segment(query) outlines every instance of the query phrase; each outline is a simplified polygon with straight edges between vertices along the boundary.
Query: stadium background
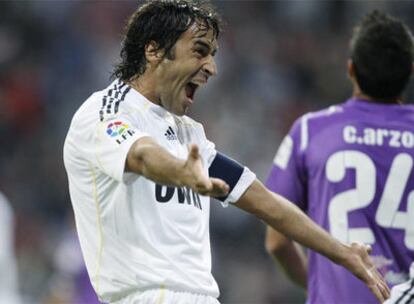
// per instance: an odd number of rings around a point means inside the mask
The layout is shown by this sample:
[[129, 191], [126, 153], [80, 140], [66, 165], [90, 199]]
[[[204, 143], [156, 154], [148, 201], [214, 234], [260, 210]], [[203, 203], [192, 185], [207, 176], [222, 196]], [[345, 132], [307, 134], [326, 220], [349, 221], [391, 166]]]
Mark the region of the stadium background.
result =
[[[72, 213], [62, 159], [62, 146], [71, 117], [80, 104], [94, 91], [106, 87], [113, 66], [119, 54], [121, 33], [126, 19], [136, 8], [136, 2], [68, 1], [49, 1], [21, 2], [0, 2], [0, 189], [7, 195], [13, 206], [16, 218], [16, 253], [19, 270], [19, 284], [24, 303], [76, 303], [76, 296], [85, 291], [78, 288], [83, 268], [73, 231]], [[217, 61], [219, 75], [198, 93], [191, 115], [204, 123], [208, 137], [215, 142], [218, 148], [253, 169], [262, 181], [266, 178], [277, 146], [295, 118], [305, 112], [343, 101], [351, 94], [351, 87], [346, 77], [346, 61], [348, 54], [348, 41], [354, 24], [368, 11], [378, 8], [402, 18], [414, 29], [414, 2], [344, 1], [215, 1], [226, 22], [225, 31], [221, 38]], [[223, 210], [217, 202], [212, 202], [211, 231], [214, 274], [221, 288], [221, 302], [226, 303], [300, 303], [304, 301], [304, 293], [289, 283], [280, 269], [276, 268], [264, 250], [264, 225], [252, 217], [231, 207]], [[414, 90], [410, 87], [407, 100], [414, 100]]]

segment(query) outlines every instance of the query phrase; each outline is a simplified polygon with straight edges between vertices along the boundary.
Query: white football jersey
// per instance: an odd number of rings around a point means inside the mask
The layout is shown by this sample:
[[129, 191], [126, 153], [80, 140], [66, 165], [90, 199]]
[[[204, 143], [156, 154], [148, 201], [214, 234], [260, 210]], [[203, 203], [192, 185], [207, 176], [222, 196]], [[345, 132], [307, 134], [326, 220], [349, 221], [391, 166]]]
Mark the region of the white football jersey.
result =
[[[151, 289], [162, 288], [208, 295], [218, 297], [219, 293], [217, 285], [211, 273], [211, 256], [209, 230], [210, 199], [188, 189], [163, 186], [137, 174], [124, 172], [126, 157], [131, 145], [141, 137], [150, 136], [177, 158], [186, 159], [188, 154], [188, 144], [194, 143], [199, 146], [206, 172], [217, 154], [214, 144], [207, 140], [202, 125], [185, 116], [179, 117], [154, 104], [121, 80], [116, 80], [107, 89], [95, 93], [85, 101], [74, 116], [64, 144], [64, 160], [69, 182], [69, 189], [79, 237], [88, 272], [95, 290], [102, 301], [117, 301], [129, 295]], [[255, 175], [245, 167], [242, 175], [224, 203], [237, 201], [254, 179]]]

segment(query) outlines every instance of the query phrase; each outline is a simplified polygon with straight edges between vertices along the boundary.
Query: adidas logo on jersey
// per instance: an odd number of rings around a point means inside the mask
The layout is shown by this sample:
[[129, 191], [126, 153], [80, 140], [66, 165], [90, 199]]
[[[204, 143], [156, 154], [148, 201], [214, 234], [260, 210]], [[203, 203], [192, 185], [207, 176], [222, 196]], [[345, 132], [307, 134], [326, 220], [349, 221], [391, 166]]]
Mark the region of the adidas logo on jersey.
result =
[[174, 131], [171, 127], [170, 125], [164, 135], [166, 136], [167, 140], [176, 140], [178, 139]]

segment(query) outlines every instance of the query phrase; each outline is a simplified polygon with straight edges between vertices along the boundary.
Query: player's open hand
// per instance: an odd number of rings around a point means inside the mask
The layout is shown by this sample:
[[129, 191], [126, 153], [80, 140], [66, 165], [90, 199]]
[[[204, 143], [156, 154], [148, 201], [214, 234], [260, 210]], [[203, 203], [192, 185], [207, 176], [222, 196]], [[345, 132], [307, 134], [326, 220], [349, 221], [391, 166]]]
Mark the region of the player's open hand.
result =
[[217, 178], [209, 178], [205, 172], [203, 168], [203, 164], [199, 149], [197, 145], [193, 144], [189, 146], [189, 152], [188, 157], [185, 163], [185, 184], [191, 188], [194, 191], [203, 195], [215, 197], [219, 197], [224, 196], [228, 194], [229, 188], [228, 184], [222, 180]]
[[353, 242], [349, 247], [350, 252], [349, 258], [344, 264], [345, 267], [349, 269], [349, 270], [366, 284], [379, 301], [381, 303], [385, 301], [390, 295], [390, 290], [384, 280], [382, 276], [376, 269], [372, 262], [371, 258], [368, 256], [371, 251], [371, 247], [367, 245], [361, 243]]

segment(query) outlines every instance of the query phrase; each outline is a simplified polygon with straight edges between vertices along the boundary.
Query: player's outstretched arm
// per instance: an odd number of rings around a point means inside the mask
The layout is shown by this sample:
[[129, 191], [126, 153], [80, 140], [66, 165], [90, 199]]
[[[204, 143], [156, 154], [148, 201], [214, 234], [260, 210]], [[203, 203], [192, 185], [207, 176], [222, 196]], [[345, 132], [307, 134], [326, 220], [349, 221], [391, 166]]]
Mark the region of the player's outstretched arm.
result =
[[317, 225], [309, 218], [297, 207], [286, 199], [268, 190], [256, 179], [235, 205], [255, 215], [277, 230], [294, 240], [311, 249], [316, 251], [325, 256], [334, 262], [346, 268], [366, 284], [380, 302], [382, 302], [389, 297], [390, 291], [384, 280], [374, 267], [368, 254], [371, 249], [362, 244], [354, 243], [350, 245], [346, 245], [333, 238], [324, 230]]
[[303, 249], [300, 245], [285, 236], [271, 227], [267, 226], [265, 246], [268, 253], [274, 260], [278, 261], [286, 274], [293, 282], [305, 289], [307, 288], [307, 258]]
[[185, 186], [189, 187], [196, 192], [203, 195], [214, 196], [223, 196], [228, 194], [229, 187], [223, 180], [216, 178], [209, 178], [203, 168], [202, 158], [199, 153], [199, 148], [195, 145], [190, 145], [188, 158], [184, 160], [176, 158], [150, 137], [142, 137], [135, 142], [131, 147], [127, 156], [125, 171], [134, 172], [158, 183], [168, 185], [180, 187]]

